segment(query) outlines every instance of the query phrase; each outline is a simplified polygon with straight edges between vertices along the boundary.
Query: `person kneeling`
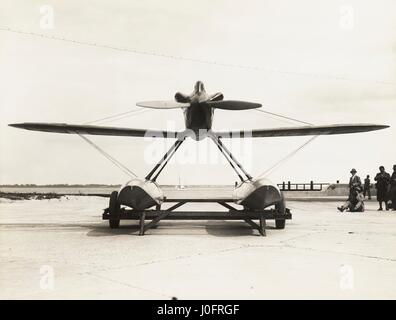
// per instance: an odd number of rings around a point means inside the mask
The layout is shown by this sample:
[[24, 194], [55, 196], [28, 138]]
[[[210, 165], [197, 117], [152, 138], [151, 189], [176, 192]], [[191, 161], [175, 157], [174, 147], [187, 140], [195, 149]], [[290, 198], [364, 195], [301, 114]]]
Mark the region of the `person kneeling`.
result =
[[350, 194], [347, 201], [340, 207], [337, 207], [338, 210], [342, 212], [346, 210], [346, 211], [355, 212], [364, 212], [364, 196], [363, 196], [361, 187], [355, 187], [351, 193]]

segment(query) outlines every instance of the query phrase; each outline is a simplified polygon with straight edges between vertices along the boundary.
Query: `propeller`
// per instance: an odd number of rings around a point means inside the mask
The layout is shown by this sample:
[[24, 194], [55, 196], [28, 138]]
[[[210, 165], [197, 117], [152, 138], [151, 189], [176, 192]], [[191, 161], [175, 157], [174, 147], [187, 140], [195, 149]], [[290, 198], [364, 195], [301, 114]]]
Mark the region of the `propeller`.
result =
[[205, 102], [205, 103], [213, 108], [221, 109], [226, 110], [243, 110], [259, 108], [262, 106], [261, 104], [243, 101], [229, 100], [223, 100], [221, 101], [209, 101]]
[[[213, 108], [228, 110], [245, 110], [249, 109], [260, 108], [261, 104], [243, 101], [229, 100], [222, 100], [220, 101], [208, 101], [202, 102], [203, 105], [207, 105]], [[136, 105], [140, 107], [159, 109], [165, 109], [186, 108], [192, 105], [189, 103], [183, 103], [170, 100], [168, 101], [152, 101], [138, 102]]]
[[243, 110], [259, 108], [261, 107], [261, 104], [243, 101], [231, 100], [224, 100], [224, 95], [220, 92], [215, 93], [211, 95], [207, 95], [203, 84], [201, 81], [197, 81], [194, 87], [193, 92], [189, 95], [178, 92], [175, 95], [175, 100], [165, 101], [152, 101], [138, 102], [137, 106], [141, 107], [159, 109], [163, 109], [186, 108], [191, 107], [191, 105], [197, 105], [208, 106], [212, 108], [222, 109], [227, 110]]

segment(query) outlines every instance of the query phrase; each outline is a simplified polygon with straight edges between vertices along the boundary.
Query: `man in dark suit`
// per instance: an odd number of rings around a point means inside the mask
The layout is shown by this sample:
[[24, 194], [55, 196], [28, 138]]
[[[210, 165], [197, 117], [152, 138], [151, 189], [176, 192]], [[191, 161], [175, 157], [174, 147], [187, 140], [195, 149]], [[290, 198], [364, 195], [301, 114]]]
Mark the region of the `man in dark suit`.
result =
[[363, 194], [365, 198], [367, 193], [368, 197], [369, 201], [371, 198], [371, 189], [370, 191], [371, 184], [370, 177], [368, 174], [364, 181], [364, 185]]
[[390, 199], [392, 203], [391, 202], [392, 208], [392, 210], [396, 210], [396, 165], [394, 165], [393, 168], [393, 172], [391, 177], [390, 186], [391, 184], [390, 195]]
[[383, 201], [385, 204], [385, 209], [388, 210], [388, 203], [387, 205], [390, 182], [390, 176], [385, 170], [384, 166], [380, 166], [379, 168], [380, 172], [375, 177], [377, 193], [377, 201], [379, 202], [379, 206], [380, 206], [378, 210], [379, 211], [383, 210], [382, 203]]

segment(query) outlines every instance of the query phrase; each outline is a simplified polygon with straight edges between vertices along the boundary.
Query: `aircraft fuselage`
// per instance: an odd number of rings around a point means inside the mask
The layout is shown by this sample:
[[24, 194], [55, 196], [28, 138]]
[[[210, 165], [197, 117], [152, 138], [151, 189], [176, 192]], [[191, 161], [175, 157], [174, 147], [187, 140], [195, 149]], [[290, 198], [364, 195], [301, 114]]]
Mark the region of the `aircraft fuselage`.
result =
[[199, 80], [194, 87], [194, 91], [188, 96], [178, 93], [175, 95], [176, 100], [187, 101], [190, 103], [190, 107], [184, 109], [184, 113], [185, 125], [186, 129], [193, 131], [195, 136], [193, 137], [197, 140], [201, 140], [206, 136], [205, 132], [211, 130], [213, 121], [214, 109], [210, 106], [204, 103], [207, 101], [211, 101], [211, 97], [206, 92], [203, 83]]

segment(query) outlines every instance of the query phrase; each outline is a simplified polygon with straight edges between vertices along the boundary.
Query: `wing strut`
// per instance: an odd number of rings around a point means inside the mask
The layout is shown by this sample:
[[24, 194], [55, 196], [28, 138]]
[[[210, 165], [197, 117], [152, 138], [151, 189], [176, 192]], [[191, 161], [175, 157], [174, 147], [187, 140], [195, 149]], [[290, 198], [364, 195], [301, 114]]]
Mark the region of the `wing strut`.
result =
[[[241, 170], [248, 180], [253, 180], [252, 176], [245, 170], [241, 164], [232, 154], [225, 146], [222, 142], [219, 137], [212, 133], [212, 134], [208, 136], [212, 139], [218, 148], [225, 157], [238, 176], [242, 182], [246, 180], [237, 169], [237, 166]], [[158, 177], [169, 161], [170, 159], [176, 152], [180, 146], [184, 141], [186, 137], [185, 135], [181, 135], [170, 148], [161, 159], [149, 173], [145, 178], [146, 180], [155, 181]], [[155, 175], [152, 179], [152, 177], [155, 173]]]
[[85, 141], [92, 146], [110, 161], [122, 171], [128, 175], [132, 177], [137, 177], [137, 175], [124, 165], [109, 154], [102, 149], [89, 139], [81, 134], [79, 133], [77, 134]]
[[[157, 178], [167, 164], [171, 157], [172, 157], [183, 142], [185, 140], [185, 136], [184, 135], [180, 137], [179, 136], [177, 140], [176, 141], [168, 151], [161, 159], [156, 165], [145, 178], [147, 180], [156, 181]], [[156, 172], [159, 167], [159, 172], [155, 175], [153, 179], [151, 179], [152, 175]], [[164, 163], [164, 164], [160, 169], [161, 164]]]
[[[225, 146], [222, 142], [220, 138], [213, 133], [209, 135], [210, 137], [214, 142], [225, 157], [231, 166], [235, 171], [242, 182], [245, 181], [241, 175], [237, 170], [235, 166], [235, 165], [241, 170], [248, 180], [252, 180], [253, 179], [251, 175], [246, 172], [246, 171], [241, 164], [232, 154]], [[233, 165], [232, 161], [233, 162], [235, 163]]]
[[238, 171], [232, 162], [228, 157], [223, 151], [220, 145], [216, 143], [218, 141], [214, 140], [217, 138], [213, 138], [215, 139], [212, 139], [215, 143], [220, 151], [225, 157], [227, 161], [228, 161], [230, 165], [236, 173], [241, 181], [243, 182], [244, 180], [242, 176]]
[[261, 173], [261, 174], [257, 176], [258, 178], [264, 175], [266, 176], [276, 168], [284, 162], [288, 160], [298, 152], [318, 137], [318, 135], [312, 137], [305, 142], [296, 149], [294, 150], [283, 158], [281, 159], [272, 166], [265, 171]]
[[293, 118], [279, 114], [270, 112], [262, 109], [252, 109], [252, 111], [255, 111], [270, 115], [275, 116], [282, 119], [292, 121], [306, 125], [310, 125], [312, 126], [313, 124]]

